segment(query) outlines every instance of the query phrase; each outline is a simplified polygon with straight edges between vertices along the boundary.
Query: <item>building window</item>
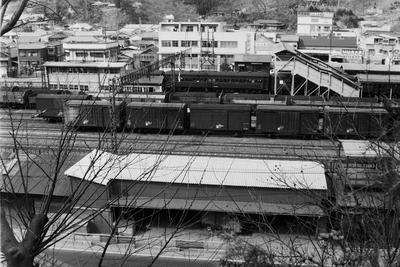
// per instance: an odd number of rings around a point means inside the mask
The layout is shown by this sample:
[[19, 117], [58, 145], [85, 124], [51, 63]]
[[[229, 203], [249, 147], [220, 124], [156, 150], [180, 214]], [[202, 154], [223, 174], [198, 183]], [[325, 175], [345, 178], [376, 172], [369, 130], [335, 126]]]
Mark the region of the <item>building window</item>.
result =
[[83, 91], [88, 91], [89, 87], [88, 89], [88, 85], [80, 85], [80, 90]]
[[221, 41], [220, 43], [220, 47], [227, 48], [237, 48], [238, 46], [238, 42], [236, 41]]
[[216, 41], [202, 41], [202, 47], [218, 47], [218, 42]]
[[186, 26], [186, 32], [193, 32], [193, 25], [188, 25], [190, 26]]
[[178, 47], [179, 45], [179, 41], [175, 40], [173, 41], [172, 42], [172, 46], [174, 47]]
[[88, 53], [86, 52], [76, 52], [76, 56], [79, 57], [87, 57], [88, 55]]
[[98, 58], [103, 58], [104, 57], [104, 53], [102, 52], [92, 52], [89, 54], [93, 57]]
[[330, 27], [328, 26], [324, 26], [324, 31], [329, 31], [330, 29]]
[[162, 40], [161, 45], [163, 47], [171, 47], [172, 46], [172, 42], [167, 40]]
[[25, 57], [26, 56], [26, 52], [24, 51], [20, 51], [19, 55], [22, 57]]
[[70, 56], [70, 52], [69, 51], [65, 51], [65, 56], [68, 57]]
[[191, 46], [194, 47], [198, 47], [198, 41], [191, 41]]
[[190, 47], [190, 41], [181, 41], [181, 47]]

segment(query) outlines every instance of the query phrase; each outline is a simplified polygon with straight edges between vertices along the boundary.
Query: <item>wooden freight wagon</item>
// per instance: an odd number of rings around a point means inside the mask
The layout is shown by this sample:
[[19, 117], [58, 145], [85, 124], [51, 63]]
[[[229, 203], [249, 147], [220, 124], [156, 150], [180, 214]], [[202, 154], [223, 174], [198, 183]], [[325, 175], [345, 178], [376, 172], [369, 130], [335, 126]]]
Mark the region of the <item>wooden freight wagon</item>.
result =
[[126, 128], [129, 130], [142, 130], [144, 129], [162, 131], [169, 131], [182, 130], [186, 127], [184, 124], [186, 120], [186, 104], [180, 103], [158, 103], [136, 102], [132, 102], [127, 105], [127, 115]]
[[323, 127], [322, 110], [321, 108], [313, 106], [294, 106], [262, 105], [258, 105], [256, 110], [257, 126], [257, 132], [275, 136], [317, 136], [322, 134]]
[[365, 137], [378, 137], [386, 134], [390, 127], [390, 117], [388, 112], [382, 108], [348, 108], [330, 107], [326, 107], [324, 111], [324, 117], [325, 131], [326, 135], [331, 136], [344, 138]]
[[[112, 122], [113, 112], [112, 105], [109, 101], [103, 100], [86, 100], [82, 101], [78, 100], [71, 100], [66, 103], [66, 110], [64, 119], [66, 124], [83, 129], [88, 128], [103, 128], [101, 129], [109, 128], [109, 129], [113, 126]], [[124, 126], [125, 116], [125, 102], [116, 101], [114, 110], [115, 112], [114, 116], [115, 118], [115, 125], [119, 130]]]
[[87, 95], [58, 94], [40, 94], [35, 97], [36, 108], [40, 117], [47, 119], [51, 121], [59, 121], [63, 120], [65, 107], [65, 102], [71, 100], [87, 100], [91, 97]]
[[239, 133], [249, 131], [251, 127], [251, 105], [229, 104], [190, 104], [189, 106], [188, 113], [190, 113], [190, 130], [201, 131], [228, 132]]

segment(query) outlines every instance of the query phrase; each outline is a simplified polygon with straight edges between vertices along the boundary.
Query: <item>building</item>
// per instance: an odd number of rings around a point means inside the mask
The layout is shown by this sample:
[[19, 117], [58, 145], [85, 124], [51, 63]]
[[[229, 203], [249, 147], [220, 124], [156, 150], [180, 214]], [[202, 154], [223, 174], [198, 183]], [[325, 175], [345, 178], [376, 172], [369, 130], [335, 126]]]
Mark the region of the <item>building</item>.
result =
[[63, 40], [63, 48], [65, 56], [65, 61], [93, 62], [116, 62], [118, 58], [118, 54], [119, 50], [118, 41], [114, 40], [104, 39], [93, 36], [72, 36]]
[[46, 85], [51, 89], [62, 89], [79, 91], [86, 91], [92, 93], [97, 93], [107, 88], [110, 80], [123, 74], [128, 70], [128, 64], [121, 62], [47, 62], [44, 64]]
[[[267, 160], [235, 158], [149, 154], [131, 154], [120, 156], [94, 150], [65, 172], [67, 176], [82, 180], [94, 181], [107, 186], [109, 190], [109, 202], [112, 212], [116, 215], [125, 210], [123, 219], [130, 227], [125, 227], [124, 234], [134, 235], [145, 226], [156, 227], [175, 227], [178, 220], [172, 220], [168, 213], [175, 214], [176, 219], [191, 220], [191, 228], [204, 229], [208, 226], [221, 227], [233, 219], [236, 223], [230, 230], [238, 233], [246, 223], [246, 217], [251, 216], [255, 221], [259, 218], [275, 218], [279, 221], [313, 218], [320, 222], [326, 216], [320, 207], [322, 199], [326, 196], [327, 186], [324, 167], [318, 163], [307, 161]], [[257, 227], [245, 230], [257, 232]], [[143, 214], [159, 214], [155, 216], [143, 216]]]
[[20, 74], [26, 74], [30, 75], [34, 72], [41, 69], [42, 65], [46, 61], [48, 56], [47, 45], [46, 43], [38, 42], [33, 43], [18, 43], [17, 47], [18, 51], [18, 66]]
[[285, 29], [286, 27], [286, 25], [280, 21], [276, 20], [258, 20], [249, 25], [250, 27], [251, 28], [257, 31], [273, 31], [271, 32], [281, 31]]
[[321, 12], [301, 11], [297, 11], [297, 34], [299, 35], [308, 36], [329, 35], [332, 30], [334, 12]]
[[298, 47], [299, 51], [312, 56], [320, 59], [327, 62], [343, 62], [362, 63], [363, 55], [363, 51], [358, 48], [357, 41], [357, 37], [350, 37], [336, 36], [332, 34], [328, 36], [299, 36], [299, 45]]
[[243, 54], [254, 54], [255, 50], [255, 32], [241, 31], [231, 32], [225, 31], [224, 27], [225, 23], [219, 22], [160, 22], [159, 41], [159, 51], [160, 59], [162, 58], [181, 51], [190, 49], [181, 67], [185, 70], [212, 70], [219, 71], [222, 64], [227, 60], [232, 59], [234, 55]]
[[86, 23], [76, 23], [70, 26], [69, 27], [70, 30], [75, 31], [89, 31], [93, 29], [93, 28], [90, 24]]
[[399, 64], [400, 62], [399, 53], [400, 55], [400, 34], [381, 32], [366, 32], [360, 36], [359, 43], [360, 48], [364, 51], [365, 58], [369, 63], [374, 64], [381, 64], [385, 65], [392, 64]]

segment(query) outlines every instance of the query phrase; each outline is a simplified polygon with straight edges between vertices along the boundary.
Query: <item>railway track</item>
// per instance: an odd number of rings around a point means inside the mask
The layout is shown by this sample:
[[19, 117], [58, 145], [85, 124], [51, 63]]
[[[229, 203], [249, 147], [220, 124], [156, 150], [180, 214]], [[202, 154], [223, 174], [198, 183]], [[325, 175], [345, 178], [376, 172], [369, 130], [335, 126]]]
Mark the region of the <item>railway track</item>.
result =
[[[340, 148], [339, 142], [328, 140], [306, 140], [278, 139], [258, 137], [201, 136], [197, 135], [178, 135], [156, 134], [118, 133], [115, 138], [121, 142], [119, 153], [146, 152], [180, 154], [257, 158], [272, 158], [297, 159], [301, 158], [312, 159], [320, 158], [325, 159], [336, 157]], [[21, 145], [33, 150], [38, 150], [43, 151], [50, 150], [57, 146], [63, 125], [60, 123], [51, 123], [39, 118], [31, 118], [36, 111], [30, 110], [22, 110], [12, 113], [11, 117], [1, 110], [0, 115], [2, 122], [0, 126], [0, 136], [1, 142], [0, 147], [3, 149], [13, 149], [13, 141], [10, 135], [11, 125], [11, 119], [14, 125], [20, 124], [20, 128], [18, 134]], [[111, 143], [110, 133], [86, 132], [78, 132], [75, 140], [74, 151], [86, 152], [96, 148], [104, 149], [108, 149]], [[102, 146], [98, 147], [101, 139]]]

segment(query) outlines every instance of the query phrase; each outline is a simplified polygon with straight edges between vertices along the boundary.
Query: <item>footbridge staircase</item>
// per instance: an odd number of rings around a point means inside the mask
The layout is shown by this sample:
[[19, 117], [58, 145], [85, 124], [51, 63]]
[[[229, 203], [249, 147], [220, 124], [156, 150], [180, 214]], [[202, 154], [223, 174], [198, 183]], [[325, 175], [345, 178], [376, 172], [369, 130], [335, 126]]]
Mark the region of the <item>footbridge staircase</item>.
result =
[[[275, 80], [274, 84], [275, 94], [278, 94], [284, 85], [288, 84], [286, 89], [289, 90], [291, 95], [296, 95], [300, 94], [305, 95], [313, 95], [328, 96], [333, 94], [345, 97], [360, 97], [361, 88], [360, 85], [355, 82], [347, 75], [341, 71], [320, 60], [307, 55], [293, 49], [277, 51], [274, 58], [275, 68]], [[280, 80], [278, 83], [280, 73], [290, 73], [291, 82], [285, 83]]]

